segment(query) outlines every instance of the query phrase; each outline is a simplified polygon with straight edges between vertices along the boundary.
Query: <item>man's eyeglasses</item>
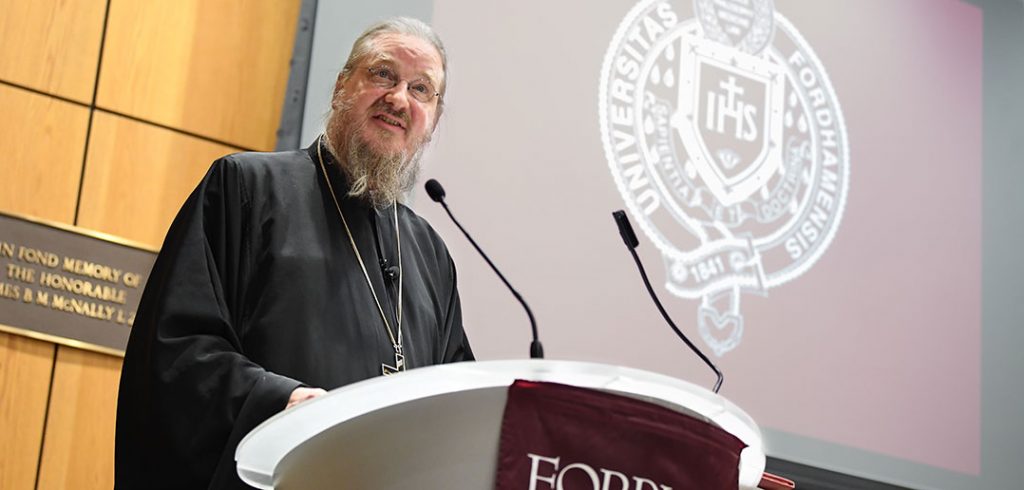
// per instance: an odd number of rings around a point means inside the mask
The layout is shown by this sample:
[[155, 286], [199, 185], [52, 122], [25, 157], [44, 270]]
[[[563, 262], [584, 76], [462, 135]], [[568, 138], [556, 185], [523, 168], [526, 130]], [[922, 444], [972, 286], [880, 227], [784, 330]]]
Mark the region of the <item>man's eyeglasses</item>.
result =
[[[390, 90], [399, 84], [401, 80], [392, 68], [383, 65], [368, 67], [371, 83], [378, 87]], [[440, 95], [429, 81], [424, 79], [418, 79], [408, 82], [407, 88], [409, 93], [413, 98], [422, 103], [426, 103]]]

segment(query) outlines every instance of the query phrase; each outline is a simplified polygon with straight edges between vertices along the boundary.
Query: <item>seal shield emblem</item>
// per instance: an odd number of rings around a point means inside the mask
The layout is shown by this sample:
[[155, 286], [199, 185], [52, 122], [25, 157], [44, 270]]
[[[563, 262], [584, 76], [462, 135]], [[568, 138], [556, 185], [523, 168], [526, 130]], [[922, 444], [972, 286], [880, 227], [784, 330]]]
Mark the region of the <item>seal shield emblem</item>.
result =
[[781, 107], [784, 80], [777, 66], [762, 59], [729, 49], [694, 36], [682, 35], [679, 41], [681, 50], [689, 51], [693, 55], [680, 57], [680, 79], [677, 109], [671, 121], [700, 177], [717, 200], [727, 207], [743, 201], [765, 184], [781, 165], [782, 157], [781, 145], [782, 127]]
[[602, 138], [611, 174], [633, 217], [662, 254], [666, 268], [666, 289], [680, 298], [700, 300], [696, 320], [701, 337], [719, 357], [739, 345], [745, 327], [740, 306], [743, 293], [763, 294], [803, 274], [821, 257], [835, 236], [846, 200], [849, 177], [849, 147], [839, 103], [821, 63], [793, 26], [766, 0], [701, 0], [680, 4], [664, 0], [642, 0], [627, 14], [612, 40], [603, 65], [599, 101]]

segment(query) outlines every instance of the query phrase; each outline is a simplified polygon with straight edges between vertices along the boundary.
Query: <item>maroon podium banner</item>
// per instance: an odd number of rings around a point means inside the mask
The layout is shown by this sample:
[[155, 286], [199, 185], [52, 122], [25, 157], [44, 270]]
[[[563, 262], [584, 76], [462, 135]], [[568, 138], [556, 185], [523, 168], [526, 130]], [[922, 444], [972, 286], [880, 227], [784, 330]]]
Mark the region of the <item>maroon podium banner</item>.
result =
[[630, 490], [737, 489], [739, 454], [746, 445], [736, 437], [714, 425], [654, 404], [614, 394], [552, 383], [520, 381], [510, 386], [502, 426], [496, 484], [497, 490]]

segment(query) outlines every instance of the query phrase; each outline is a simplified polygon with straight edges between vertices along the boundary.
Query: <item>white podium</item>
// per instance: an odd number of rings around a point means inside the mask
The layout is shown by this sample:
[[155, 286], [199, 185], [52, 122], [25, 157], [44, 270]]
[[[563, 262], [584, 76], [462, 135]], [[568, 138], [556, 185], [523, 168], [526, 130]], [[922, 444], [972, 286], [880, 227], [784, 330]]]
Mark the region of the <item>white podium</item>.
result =
[[501, 425], [508, 388], [516, 379], [551, 382], [615, 393], [660, 405], [715, 425], [736, 436], [747, 445], [740, 456], [738, 489], [756, 489], [767, 462], [760, 432], [753, 420], [737, 406], [707, 389], [679, 379], [637, 369], [593, 363], [544, 360], [510, 360], [461, 363], [419, 368], [395, 376], [380, 377], [349, 385], [275, 415], [250, 432], [239, 444], [235, 457], [241, 480], [260, 489], [373, 489], [377, 490], [434, 489], [493, 489]]

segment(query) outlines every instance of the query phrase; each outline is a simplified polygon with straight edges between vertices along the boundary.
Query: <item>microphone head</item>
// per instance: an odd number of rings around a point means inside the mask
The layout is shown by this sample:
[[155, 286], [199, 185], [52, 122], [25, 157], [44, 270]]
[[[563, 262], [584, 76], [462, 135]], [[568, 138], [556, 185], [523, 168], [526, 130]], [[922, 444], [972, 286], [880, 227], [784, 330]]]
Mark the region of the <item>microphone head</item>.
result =
[[434, 179], [429, 179], [425, 184], [425, 189], [430, 198], [435, 202], [442, 203], [445, 197], [445, 193], [444, 189], [438, 181]]
[[634, 250], [640, 244], [626, 214], [623, 210], [618, 210], [612, 213], [615, 220], [618, 226], [619, 231], [622, 238], [627, 247]]

